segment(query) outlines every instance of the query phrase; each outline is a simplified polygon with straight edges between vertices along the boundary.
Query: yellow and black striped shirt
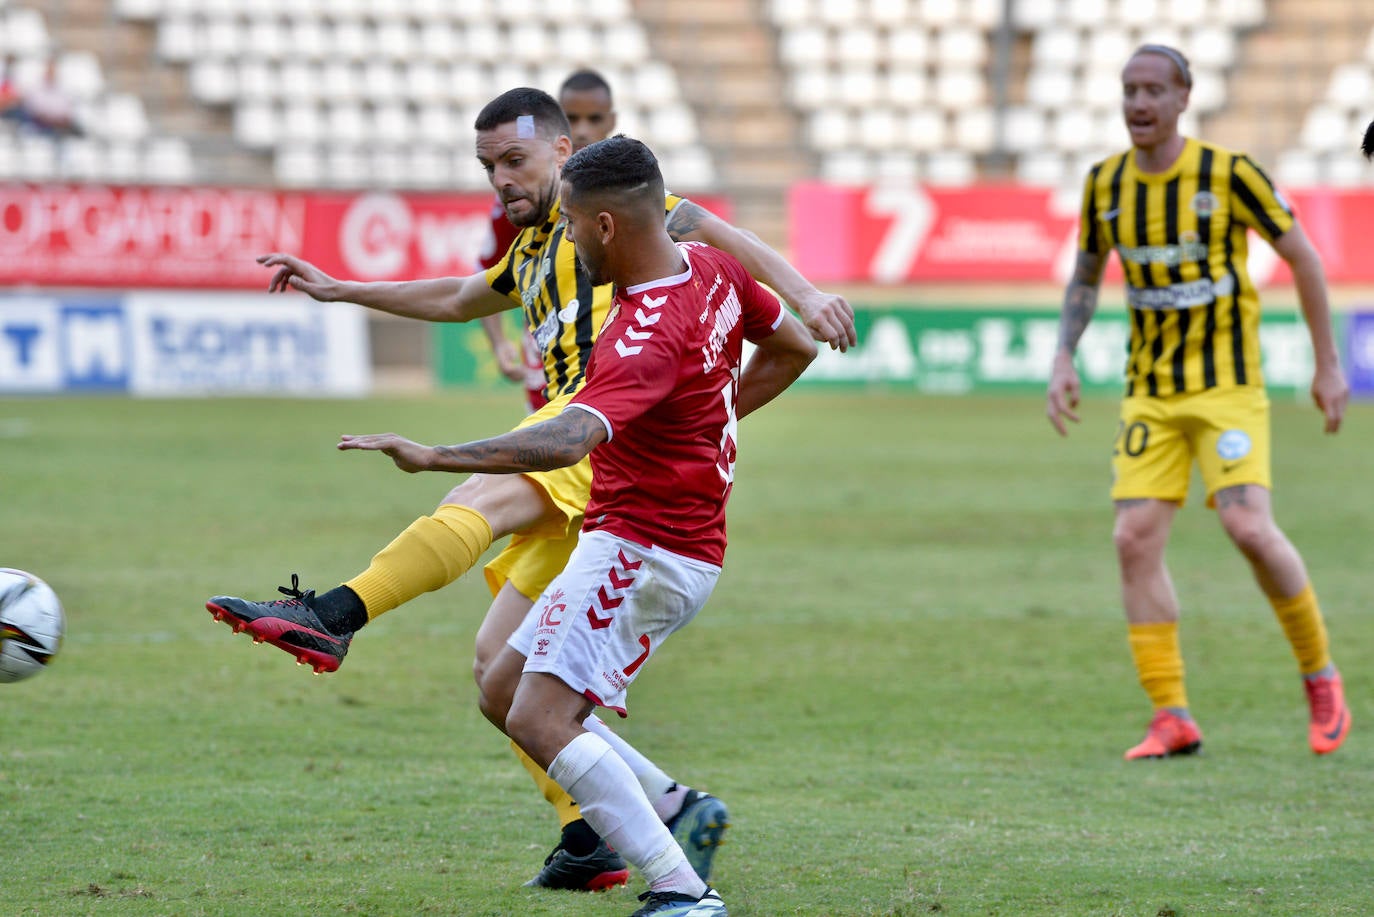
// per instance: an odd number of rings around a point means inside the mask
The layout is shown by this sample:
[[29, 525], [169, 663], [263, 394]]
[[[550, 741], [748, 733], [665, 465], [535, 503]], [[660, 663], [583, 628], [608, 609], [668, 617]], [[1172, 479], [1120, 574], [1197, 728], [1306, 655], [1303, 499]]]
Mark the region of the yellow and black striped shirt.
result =
[[[546, 382], [545, 395], [551, 399], [582, 387], [587, 360], [613, 300], [612, 284], [593, 287], [576, 261], [573, 243], [565, 236], [565, 224], [557, 200], [546, 220], [538, 226], [525, 228], [520, 232], [503, 258], [485, 272], [490, 287], [521, 304], [525, 322], [543, 356]], [[665, 220], [684, 199], [669, 193], [665, 198]]]
[[1115, 248], [1124, 270], [1131, 325], [1130, 350], [1126, 367], [1127, 395], [1161, 396], [1236, 385], [1261, 385], [1258, 294], [1247, 272], [1247, 230], [1253, 228], [1271, 244], [1294, 225], [1293, 213], [1264, 172], [1248, 156], [1190, 138], [1172, 168], [1160, 173], [1143, 173], [1136, 167], [1132, 150], [1108, 158], [1092, 167], [1085, 184], [1079, 234], [1079, 251], [1099, 254]]

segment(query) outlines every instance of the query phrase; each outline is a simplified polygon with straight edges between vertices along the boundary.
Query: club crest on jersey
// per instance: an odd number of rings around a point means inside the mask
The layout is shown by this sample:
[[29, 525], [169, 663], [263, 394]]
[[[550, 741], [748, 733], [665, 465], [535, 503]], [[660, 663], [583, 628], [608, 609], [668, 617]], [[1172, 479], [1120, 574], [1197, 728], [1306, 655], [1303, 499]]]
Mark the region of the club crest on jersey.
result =
[[1218, 199], [1215, 194], [1209, 191], [1200, 191], [1193, 196], [1191, 203], [1192, 208], [1199, 217], [1208, 218], [1218, 209]]

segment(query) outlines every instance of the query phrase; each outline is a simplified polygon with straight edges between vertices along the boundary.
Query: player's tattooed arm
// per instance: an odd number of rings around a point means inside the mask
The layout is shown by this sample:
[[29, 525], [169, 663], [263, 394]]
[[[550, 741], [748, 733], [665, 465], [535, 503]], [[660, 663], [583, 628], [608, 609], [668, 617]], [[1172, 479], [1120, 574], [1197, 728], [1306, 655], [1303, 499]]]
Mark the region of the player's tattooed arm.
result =
[[1073, 275], [1065, 293], [1059, 332], [1059, 347], [1061, 351], [1074, 352], [1081, 337], [1094, 315], [1098, 304], [1098, 292], [1107, 257], [1100, 253], [1079, 252]]
[[687, 240], [700, 230], [704, 222], [712, 216], [707, 210], [689, 200], [682, 200], [669, 214], [665, 226], [668, 233], [675, 241]]
[[392, 458], [397, 467], [406, 472], [441, 471], [464, 473], [513, 473], [548, 470], [575, 464], [608, 438], [607, 430], [598, 417], [582, 409], [567, 409], [549, 420], [488, 439], [457, 445], [424, 446], [394, 434], [343, 435], [338, 445], [339, 450], [380, 451]]

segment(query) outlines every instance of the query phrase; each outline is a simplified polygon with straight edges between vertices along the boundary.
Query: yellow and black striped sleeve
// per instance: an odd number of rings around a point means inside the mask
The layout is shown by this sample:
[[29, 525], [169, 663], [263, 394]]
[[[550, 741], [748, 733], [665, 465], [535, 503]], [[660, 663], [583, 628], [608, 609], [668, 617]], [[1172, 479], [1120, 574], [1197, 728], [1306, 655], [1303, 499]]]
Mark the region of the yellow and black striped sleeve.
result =
[[1264, 171], [1245, 154], [1233, 154], [1230, 181], [1230, 190], [1234, 203], [1233, 216], [1239, 222], [1254, 229], [1271, 244], [1292, 228], [1295, 221], [1293, 214], [1287, 203]]

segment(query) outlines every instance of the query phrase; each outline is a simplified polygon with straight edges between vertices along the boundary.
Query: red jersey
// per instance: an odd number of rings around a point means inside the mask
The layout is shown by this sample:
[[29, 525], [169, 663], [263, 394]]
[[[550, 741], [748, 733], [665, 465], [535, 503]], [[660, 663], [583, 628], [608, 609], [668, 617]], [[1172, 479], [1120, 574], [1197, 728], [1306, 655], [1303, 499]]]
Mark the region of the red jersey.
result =
[[606, 426], [610, 438], [591, 452], [593, 478], [583, 531], [602, 529], [622, 537], [721, 566], [726, 548], [725, 509], [732, 485], [736, 457], [737, 399], [744, 340], [759, 341], [773, 334], [785, 316], [780, 301], [758, 284], [734, 257], [700, 243], [678, 243], [688, 267], [679, 275], [617, 290], [613, 306], [589, 358], [586, 383], [569, 405], [594, 413]]

